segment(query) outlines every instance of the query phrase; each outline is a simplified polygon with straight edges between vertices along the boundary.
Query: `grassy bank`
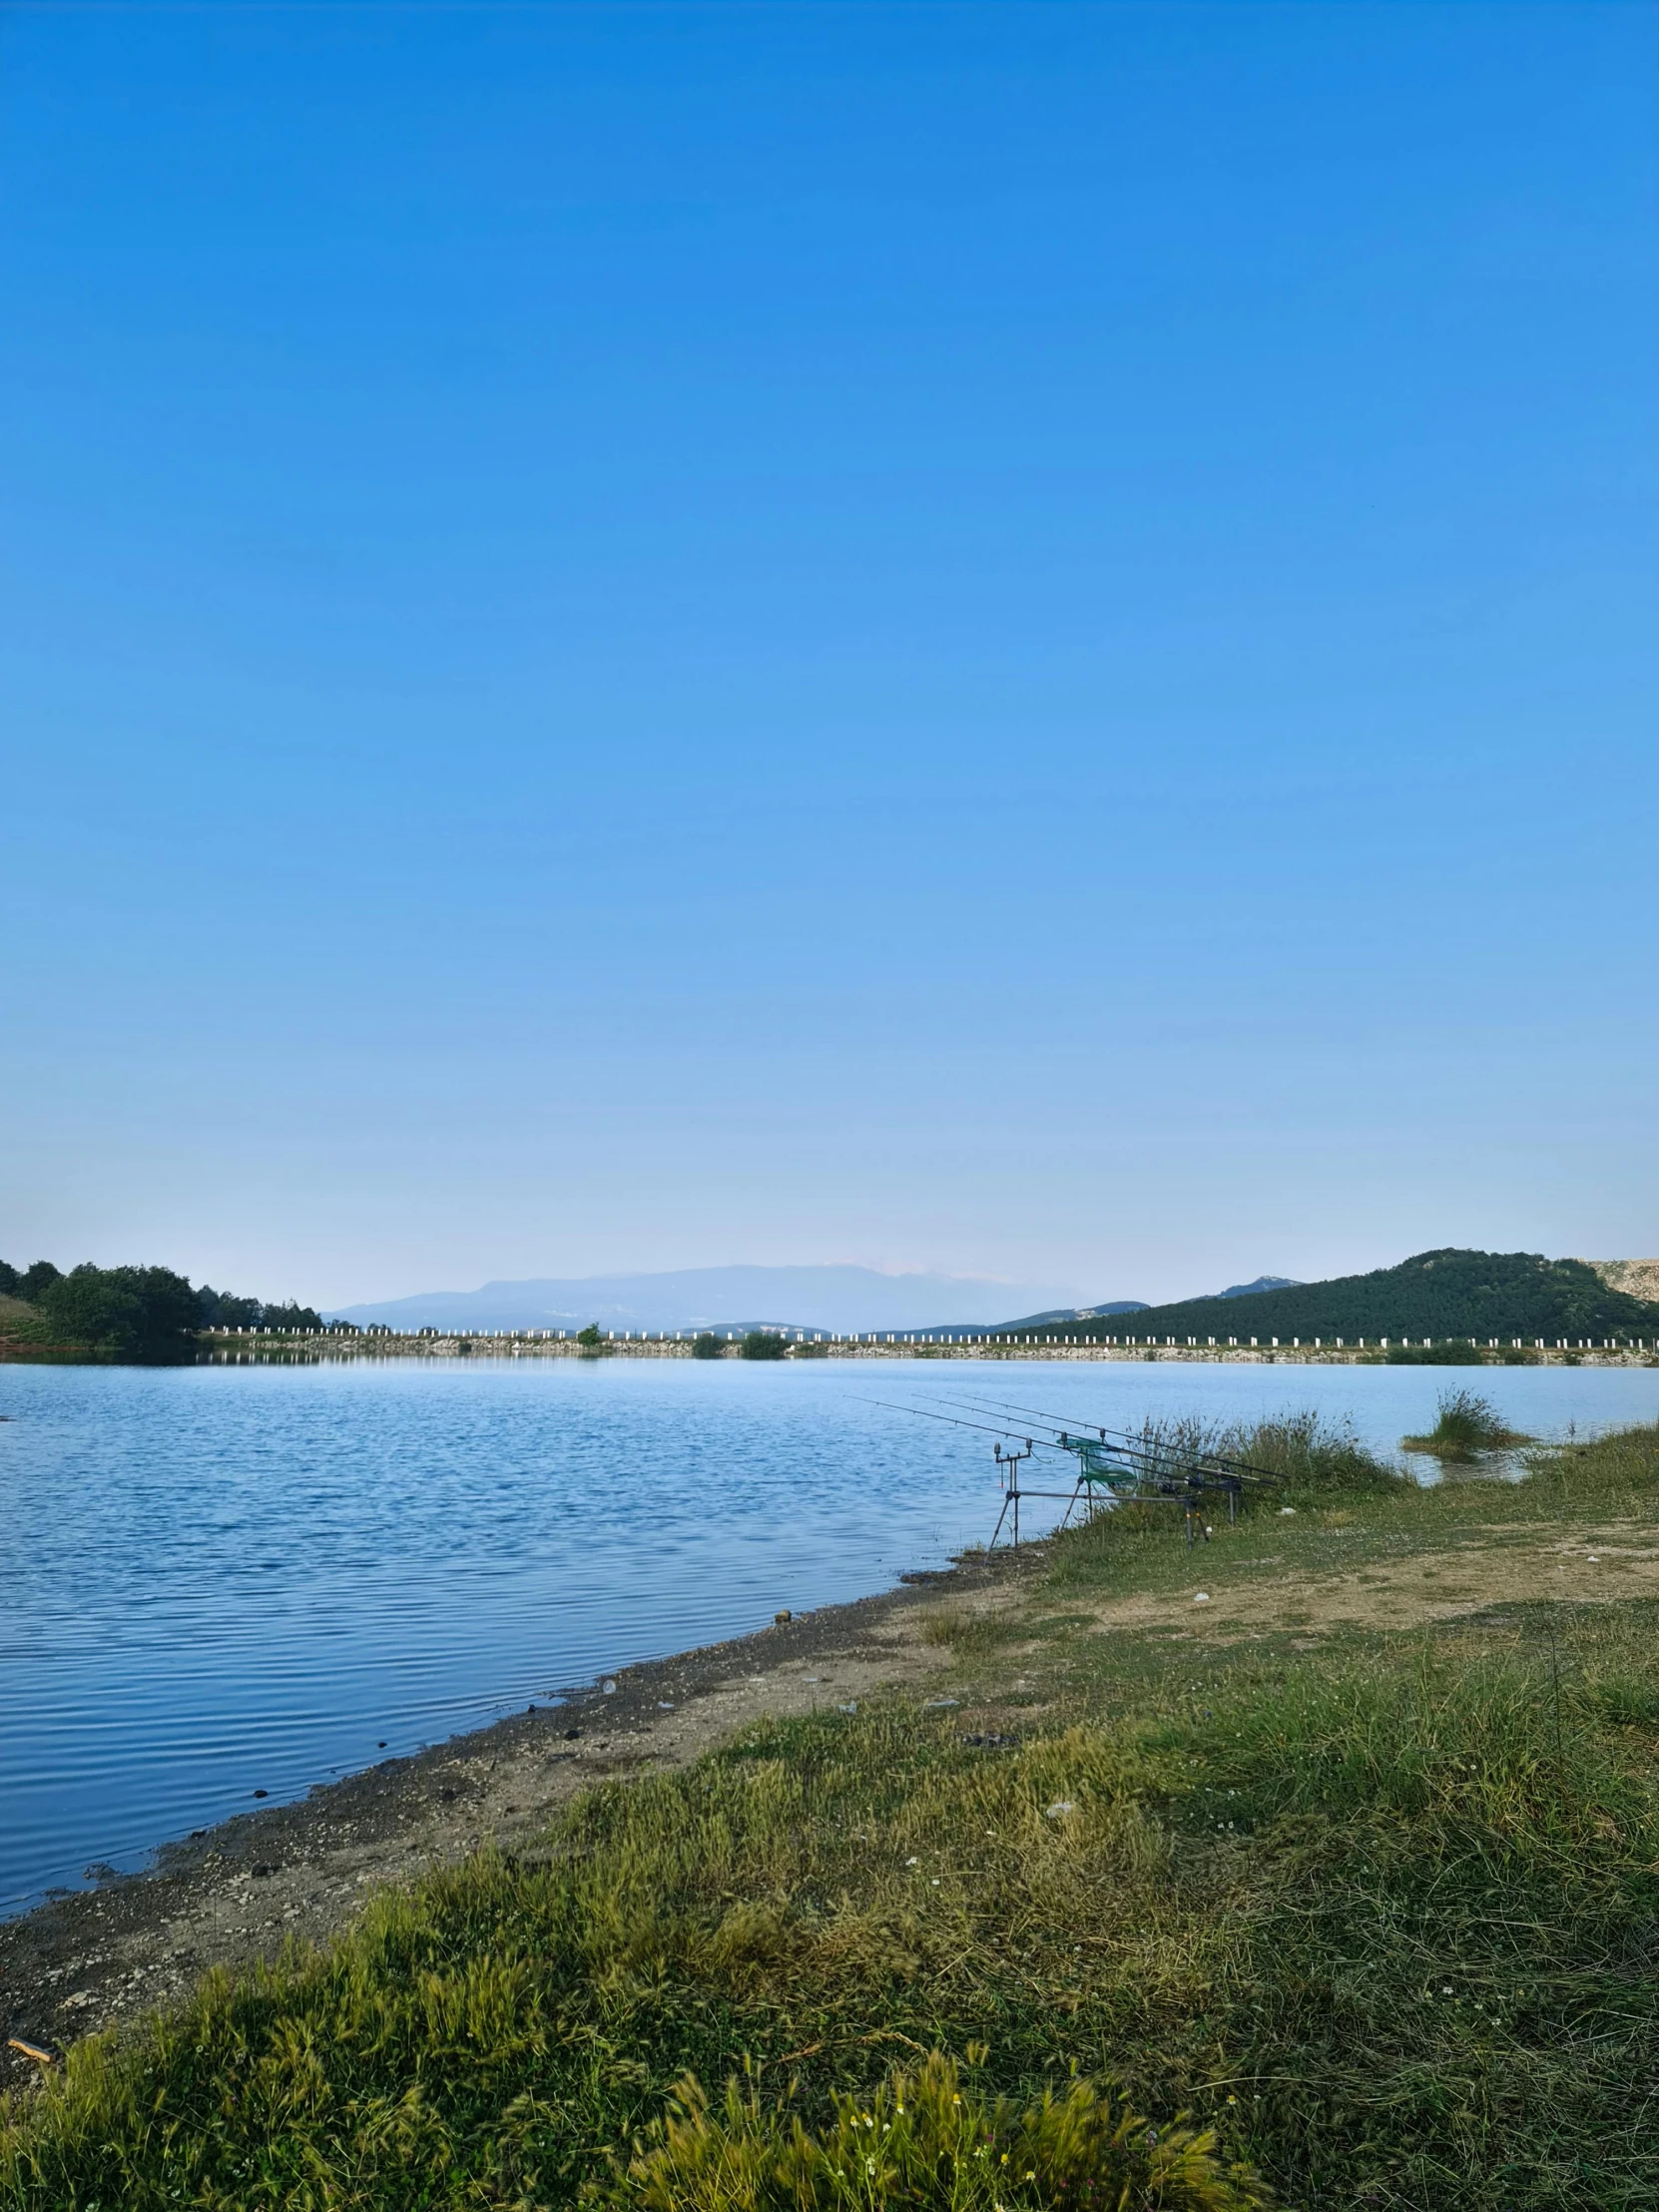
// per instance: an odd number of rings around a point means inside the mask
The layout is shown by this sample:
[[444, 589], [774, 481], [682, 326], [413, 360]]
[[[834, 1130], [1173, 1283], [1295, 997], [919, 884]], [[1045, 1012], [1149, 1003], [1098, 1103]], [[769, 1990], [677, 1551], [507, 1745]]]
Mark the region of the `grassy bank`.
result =
[[[1659, 1429], [1534, 1457], [1527, 1481], [1405, 1488], [1346, 1438], [1292, 1419], [1245, 1440], [1286, 1482], [1248, 1519], [1190, 1556], [1158, 1509], [1119, 1512], [1055, 1543], [1048, 1572], [1004, 1602], [939, 1603], [926, 1631], [950, 1655], [952, 1707], [893, 1700], [753, 1729], [689, 1771], [595, 1789], [531, 1860], [485, 1859], [374, 1904], [330, 1951], [204, 1988], [188, 2011], [127, 2040], [78, 2048], [62, 2081], [14, 2112], [0, 2143], [0, 2206], [55, 2212], [161, 2207], [531, 2207], [593, 2196], [638, 2205], [1070, 2204], [1093, 2172], [1113, 2204], [1476, 2207], [1659, 2205], [1650, 2099], [1659, 2061], [1659, 1816], [1653, 1788], [1659, 1717], [1653, 1602], [1639, 1595], [1550, 1604], [1503, 1595], [1561, 1546], [1645, 1544], [1659, 1496]], [[1478, 1600], [1447, 1616], [1405, 1598], [1456, 1575]]]

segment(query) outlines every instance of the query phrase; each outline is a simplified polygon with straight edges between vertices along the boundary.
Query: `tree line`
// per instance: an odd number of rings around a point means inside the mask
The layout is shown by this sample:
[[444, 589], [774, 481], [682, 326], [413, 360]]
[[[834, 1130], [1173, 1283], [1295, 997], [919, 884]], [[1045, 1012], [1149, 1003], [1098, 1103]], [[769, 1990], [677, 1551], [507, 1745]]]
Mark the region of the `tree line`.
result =
[[44, 1342], [84, 1349], [102, 1359], [151, 1361], [186, 1357], [203, 1329], [317, 1330], [324, 1326], [318, 1312], [295, 1302], [272, 1303], [192, 1285], [189, 1279], [165, 1268], [129, 1266], [101, 1269], [87, 1262], [66, 1272], [44, 1259], [21, 1269], [0, 1260], [0, 1294], [26, 1303], [36, 1325], [26, 1333]]

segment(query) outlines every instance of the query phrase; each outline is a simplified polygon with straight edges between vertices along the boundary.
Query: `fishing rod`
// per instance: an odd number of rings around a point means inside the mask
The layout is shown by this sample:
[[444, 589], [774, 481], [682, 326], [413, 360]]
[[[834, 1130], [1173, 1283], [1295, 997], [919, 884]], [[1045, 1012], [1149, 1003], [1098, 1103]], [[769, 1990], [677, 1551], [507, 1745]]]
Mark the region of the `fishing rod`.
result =
[[[1283, 1481], [1281, 1474], [1217, 1448], [1187, 1449], [1186, 1456], [1272, 1483]], [[1102, 1440], [1114, 1437], [1122, 1440], [1123, 1448], [1149, 1455], [1156, 1455], [1156, 1451], [1137, 1439], [1136, 1432], [1104, 1427], [1096, 1423], [1082, 1424], [1075, 1430], [1067, 1419], [1062, 1433], [1080, 1433], [1086, 1427]], [[1015, 1405], [1010, 1401], [984, 1401], [968, 1398], [954, 1401], [980, 1409], [1019, 1413], [1058, 1427], [1063, 1417], [1042, 1410]], [[1172, 1444], [1155, 1448], [1180, 1453], [1185, 1447]]]
[[[1097, 1483], [1130, 1501], [1152, 1502], [1193, 1497], [1194, 1492], [1219, 1491], [1229, 1497], [1229, 1519], [1233, 1521], [1244, 1478], [1205, 1467], [1191, 1458], [1175, 1460], [1130, 1445], [1078, 1436], [1061, 1429], [1055, 1438], [1029, 1435], [1005, 1422], [987, 1423], [931, 1408], [863, 1398], [859, 1401], [987, 1433], [1024, 1439], [1027, 1457], [1035, 1445], [1065, 1451], [1078, 1460], [1078, 1478], [1070, 1498], [1093, 1494]], [[1069, 1493], [1027, 1492], [1023, 1494], [1062, 1496]], [[1033, 1428], [1050, 1424], [1042, 1421], [1030, 1423]]]
[[[1084, 1448], [1091, 1454], [1106, 1454], [1165, 1472], [1173, 1467], [1185, 1470], [1189, 1476], [1220, 1475], [1229, 1464], [1217, 1454], [1185, 1451], [1180, 1446], [1153, 1447], [1114, 1438], [1125, 1433], [1095, 1428], [1092, 1434], [1064, 1428], [1044, 1416], [1029, 1425], [1055, 1427], [1054, 1446], [1075, 1453]], [[941, 1418], [961, 1418], [941, 1414]]]
[[[859, 1397], [856, 1401], [994, 1435], [1023, 1440], [1028, 1450], [1035, 1446], [1074, 1453], [1078, 1443], [1089, 1439], [1074, 1437], [1069, 1443], [1060, 1439], [1067, 1433], [1061, 1430], [1053, 1437], [1026, 1433], [1026, 1429], [1054, 1425], [1048, 1421], [1029, 1422], [1022, 1428], [1006, 1421], [982, 1421], [924, 1406]], [[1156, 1468], [1162, 1467], [1155, 1455], [1127, 1446], [1106, 1442], [1103, 1447], [1107, 1452], [1129, 1459], [1143, 1459]]]
[[[1156, 1459], [1160, 1452], [1134, 1440], [1135, 1432], [1107, 1428], [1095, 1423], [1084, 1424], [1074, 1429], [1069, 1422], [1061, 1426], [1061, 1417], [1036, 1409], [1014, 1405], [1009, 1401], [984, 1401], [968, 1398], [950, 1401], [987, 1411], [1016, 1412], [1057, 1428], [1061, 1434], [1081, 1435], [1085, 1425], [1103, 1442], [1115, 1437], [1123, 1440], [1116, 1446], [1133, 1454]], [[1278, 1485], [1285, 1479], [1281, 1474], [1219, 1450], [1203, 1449], [1185, 1454], [1189, 1458], [1237, 1473], [1246, 1478]], [[1180, 1453], [1183, 1447], [1172, 1445], [1162, 1449]]]
[[[1172, 1468], [1146, 1454], [1104, 1441], [1060, 1435], [1058, 1439], [1023, 1433], [1004, 1422], [990, 1423], [928, 1407], [860, 1398], [863, 1402], [995, 1436], [999, 1472], [1004, 1474], [1006, 1496], [992, 1541], [993, 1546], [1011, 1506], [1015, 1543], [1018, 1539], [1018, 1503], [1020, 1496], [1044, 1496], [1068, 1502], [1063, 1528], [1080, 1496], [1095, 1501], [1097, 1485], [1109, 1489], [1120, 1502], [1182, 1502], [1185, 1508], [1189, 1548], [1201, 1530], [1206, 1541], [1210, 1530], [1200, 1517], [1198, 1501], [1205, 1490], [1223, 1489], [1229, 1494], [1229, 1519], [1236, 1517], [1236, 1501], [1241, 1485], [1237, 1478], [1217, 1477], [1192, 1464]], [[1016, 1467], [1039, 1447], [1065, 1451], [1079, 1460], [1076, 1482], [1070, 1492], [1020, 1490]], [[1003, 1436], [1025, 1443], [1023, 1452], [1002, 1452]]]
[[[1248, 1484], [1278, 1479], [1266, 1470], [1255, 1470], [1222, 1454], [1185, 1449], [1179, 1444], [1149, 1446], [1128, 1441], [1126, 1433], [1097, 1426], [1093, 1436], [1056, 1427], [1052, 1443], [1077, 1458], [1077, 1494], [1094, 1498], [1099, 1484], [1120, 1501], [1187, 1500], [1189, 1546], [1193, 1540], [1198, 1501], [1208, 1492], [1227, 1495], [1229, 1524], [1237, 1524], [1239, 1502]], [[953, 1401], [981, 1412], [993, 1407], [975, 1399]], [[1031, 1426], [1054, 1426], [1054, 1416], [1039, 1412]], [[1010, 1410], [1031, 1414], [1032, 1408], [1012, 1407], [1008, 1401], [992, 1401]], [[959, 1415], [942, 1414], [944, 1418], [971, 1425]], [[1210, 1536], [1208, 1524], [1200, 1521], [1205, 1540]]]
[[[965, 1418], [926, 1407], [874, 1399], [858, 1396], [855, 1401], [965, 1427], [998, 1436], [1021, 1437], [1024, 1432], [1005, 1422], [993, 1423]], [[1048, 1448], [1063, 1448], [1047, 1438], [1023, 1436], [1023, 1440], [1029, 1445], [1034, 1441]]]

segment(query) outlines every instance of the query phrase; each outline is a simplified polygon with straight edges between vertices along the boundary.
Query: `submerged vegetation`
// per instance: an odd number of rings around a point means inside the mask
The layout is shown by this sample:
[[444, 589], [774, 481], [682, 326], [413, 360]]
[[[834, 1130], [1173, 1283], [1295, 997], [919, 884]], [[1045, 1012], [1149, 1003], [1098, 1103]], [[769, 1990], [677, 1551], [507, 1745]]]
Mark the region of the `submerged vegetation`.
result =
[[[1111, 1512], [1053, 1542], [1046, 1567], [988, 1602], [955, 1596], [931, 1617], [954, 1708], [894, 1694], [789, 1722], [761, 1721], [691, 1768], [603, 1783], [577, 1802], [534, 1857], [480, 1856], [411, 1890], [384, 1893], [331, 1948], [204, 1984], [188, 2008], [124, 2040], [92, 2040], [0, 2129], [0, 2206], [9, 2212], [123, 2212], [604, 2206], [607, 2212], [810, 2212], [819, 2205], [1023, 2211], [1090, 2202], [1124, 2212], [1261, 2205], [1508, 2212], [1659, 2205], [1659, 2162], [1644, 2100], [1659, 2063], [1653, 1936], [1659, 1922], [1659, 1672], [1649, 1598], [1570, 1604], [1494, 1596], [1481, 1614], [1405, 1610], [1450, 1553], [1466, 1585], [1486, 1555], [1511, 1576], [1531, 1543], [1556, 1567], [1564, 1529], [1652, 1520], [1659, 1493], [1659, 1426], [1530, 1456], [1519, 1484], [1418, 1490], [1313, 1416], [1288, 1416], [1233, 1441], [1285, 1481], [1203, 1551], [1204, 1591], [1236, 1607], [1226, 1634], [1192, 1636], [1193, 1560], [1156, 1506]], [[1314, 1593], [1380, 1586], [1378, 1611], [1319, 1617]]]
[[1438, 1417], [1433, 1431], [1401, 1439], [1404, 1448], [1453, 1460], [1470, 1460], [1481, 1452], [1521, 1445], [1534, 1440], [1523, 1432], [1510, 1429], [1489, 1400], [1463, 1387], [1439, 1393]]

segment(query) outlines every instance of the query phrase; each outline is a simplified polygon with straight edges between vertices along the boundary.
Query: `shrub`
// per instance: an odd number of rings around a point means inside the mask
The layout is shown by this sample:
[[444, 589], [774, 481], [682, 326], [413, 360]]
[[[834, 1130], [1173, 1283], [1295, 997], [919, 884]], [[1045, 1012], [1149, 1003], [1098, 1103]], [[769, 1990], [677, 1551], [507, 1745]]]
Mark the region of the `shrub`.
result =
[[788, 1344], [785, 1338], [775, 1333], [763, 1330], [756, 1330], [748, 1333], [742, 1340], [741, 1355], [745, 1360], [785, 1360], [788, 1356]]
[[692, 1355], [695, 1359], [708, 1360], [717, 1360], [723, 1356], [724, 1348], [722, 1340], [712, 1332], [704, 1331], [697, 1334], [693, 1342]]
[[61, 1342], [87, 1347], [103, 1358], [116, 1361], [148, 1361], [184, 1358], [200, 1323], [196, 1295], [187, 1279], [159, 1267], [99, 1269], [87, 1263], [49, 1283], [38, 1295], [38, 1308]]
[[586, 1351], [597, 1351], [601, 1349], [605, 1341], [598, 1326], [590, 1323], [577, 1333], [575, 1342]]

